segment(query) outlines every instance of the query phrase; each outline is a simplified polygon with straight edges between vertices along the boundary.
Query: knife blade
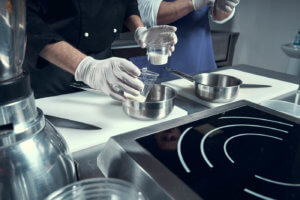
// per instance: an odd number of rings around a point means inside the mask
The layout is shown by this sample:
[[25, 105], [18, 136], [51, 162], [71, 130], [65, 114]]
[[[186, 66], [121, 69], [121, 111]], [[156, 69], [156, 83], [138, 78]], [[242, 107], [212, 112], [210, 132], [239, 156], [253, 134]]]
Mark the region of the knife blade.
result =
[[103, 93], [99, 91], [95, 89], [94, 89], [87, 85], [83, 83], [79, 82], [73, 82], [69, 85], [72, 87], [80, 89], [87, 91], [88, 91], [99, 93]]
[[243, 88], [260, 88], [269, 87], [273, 87], [271, 85], [267, 85], [257, 84], [241, 84], [240, 87]]
[[45, 115], [46, 119], [47, 119], [55, 126], [63, 128], [79, 129], [82, 130], [101, 130], [102, 128], [89, 124], [77, 121], [72, 120], [59, 117], [47, 115]]

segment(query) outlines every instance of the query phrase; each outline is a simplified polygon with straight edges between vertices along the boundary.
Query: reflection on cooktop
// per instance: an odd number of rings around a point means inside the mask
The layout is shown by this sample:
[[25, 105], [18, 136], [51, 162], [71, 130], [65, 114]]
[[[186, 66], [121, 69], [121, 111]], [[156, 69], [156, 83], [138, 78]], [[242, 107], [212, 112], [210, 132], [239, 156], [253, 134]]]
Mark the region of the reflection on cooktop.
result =
[[300, 128], [299, 124], [275, 116], [249, 106], [245, 106], [240, 108], [197, 121], [138, 139], [137, 142], [147, 150], [200, 196], [206, 199], [263, 199], [267, 200], [276, 199], [300, 199]]

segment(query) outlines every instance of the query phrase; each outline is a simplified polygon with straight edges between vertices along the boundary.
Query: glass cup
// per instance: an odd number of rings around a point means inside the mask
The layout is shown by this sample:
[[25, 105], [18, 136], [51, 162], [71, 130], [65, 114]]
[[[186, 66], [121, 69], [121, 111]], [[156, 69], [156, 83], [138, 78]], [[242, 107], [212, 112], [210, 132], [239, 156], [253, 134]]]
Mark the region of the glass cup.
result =
[[92, 179], [87, 179], [77, 182], [68, 185], [54, 192], [48, 196], [45, 200], [103, 200], [146, 200], [142, 193], [135, 188], [131, 183], [119, 179], [109, 178], [90, 178]]
[[148, 43], [147, 46], [147, 55], [148, 59], [152, 65], [163, 65], [167, 63], [168, 61], [168, 52], [171, 46], [171, 43]]
[[127, 93], [124, 93], [124, 96], [132, 100], [135, 100], [140, 102], [144, 102], [146, 99], [156, 81], [159, 75], [160, 74], [147, 70], [147, 68], [142, 68], [141, 73], [141, 75], [137, 78], [142, 81], [144, 85], [144, 88], [140, 91], [140, 95], [136, 96], [131, 95]]

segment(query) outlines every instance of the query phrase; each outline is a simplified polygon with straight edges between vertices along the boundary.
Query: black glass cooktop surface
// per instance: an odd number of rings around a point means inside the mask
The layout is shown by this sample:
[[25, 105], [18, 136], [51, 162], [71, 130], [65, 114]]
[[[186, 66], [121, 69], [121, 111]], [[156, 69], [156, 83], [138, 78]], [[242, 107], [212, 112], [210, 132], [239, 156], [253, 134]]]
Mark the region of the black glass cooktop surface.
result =
[[162, 163], [194, 191], [206, 200], [225, 199], [263, 199], [267, 200], [278, 199], [300, 199], [300, 125], [249, 106], [245, 106], [203, 119], [178, 127], [137, 139], [137, 142], [153, 155], [156, 159]]

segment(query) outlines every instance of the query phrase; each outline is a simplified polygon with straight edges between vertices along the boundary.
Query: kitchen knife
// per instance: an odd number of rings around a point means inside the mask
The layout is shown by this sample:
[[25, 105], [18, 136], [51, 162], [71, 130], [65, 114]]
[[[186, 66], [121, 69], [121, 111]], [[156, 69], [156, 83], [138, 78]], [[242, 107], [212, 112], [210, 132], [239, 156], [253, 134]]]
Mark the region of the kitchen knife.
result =
[[[87, 91], [89, 91], [97, 93], [103, 93], [100, 91], [95, 89], [90, 87], [90, 86], [87, 85], [82, 82], [73, 82], [69, 85], [72, 87], [80, 89]], [[115, 92], [119, 93], [123, 95], [123, 91], [121, 90], [117, 87], [112, 85], [112, 89], [116, 91]]]
[[46, 119], [47, 119], [55, 126], [63, 128], [79, 129], [84, 130], [101, 130], [102, 128], [92, 125], [81, 122], [68, 119], [57, 117], [55, 116], [45, 115]]
[[80, 82], [73, 82], [69, 85], [72, 87], [88, 91], [99, 93], [101, 93], [101, 92], [97, 90], [92, 88], [85, 84]]

